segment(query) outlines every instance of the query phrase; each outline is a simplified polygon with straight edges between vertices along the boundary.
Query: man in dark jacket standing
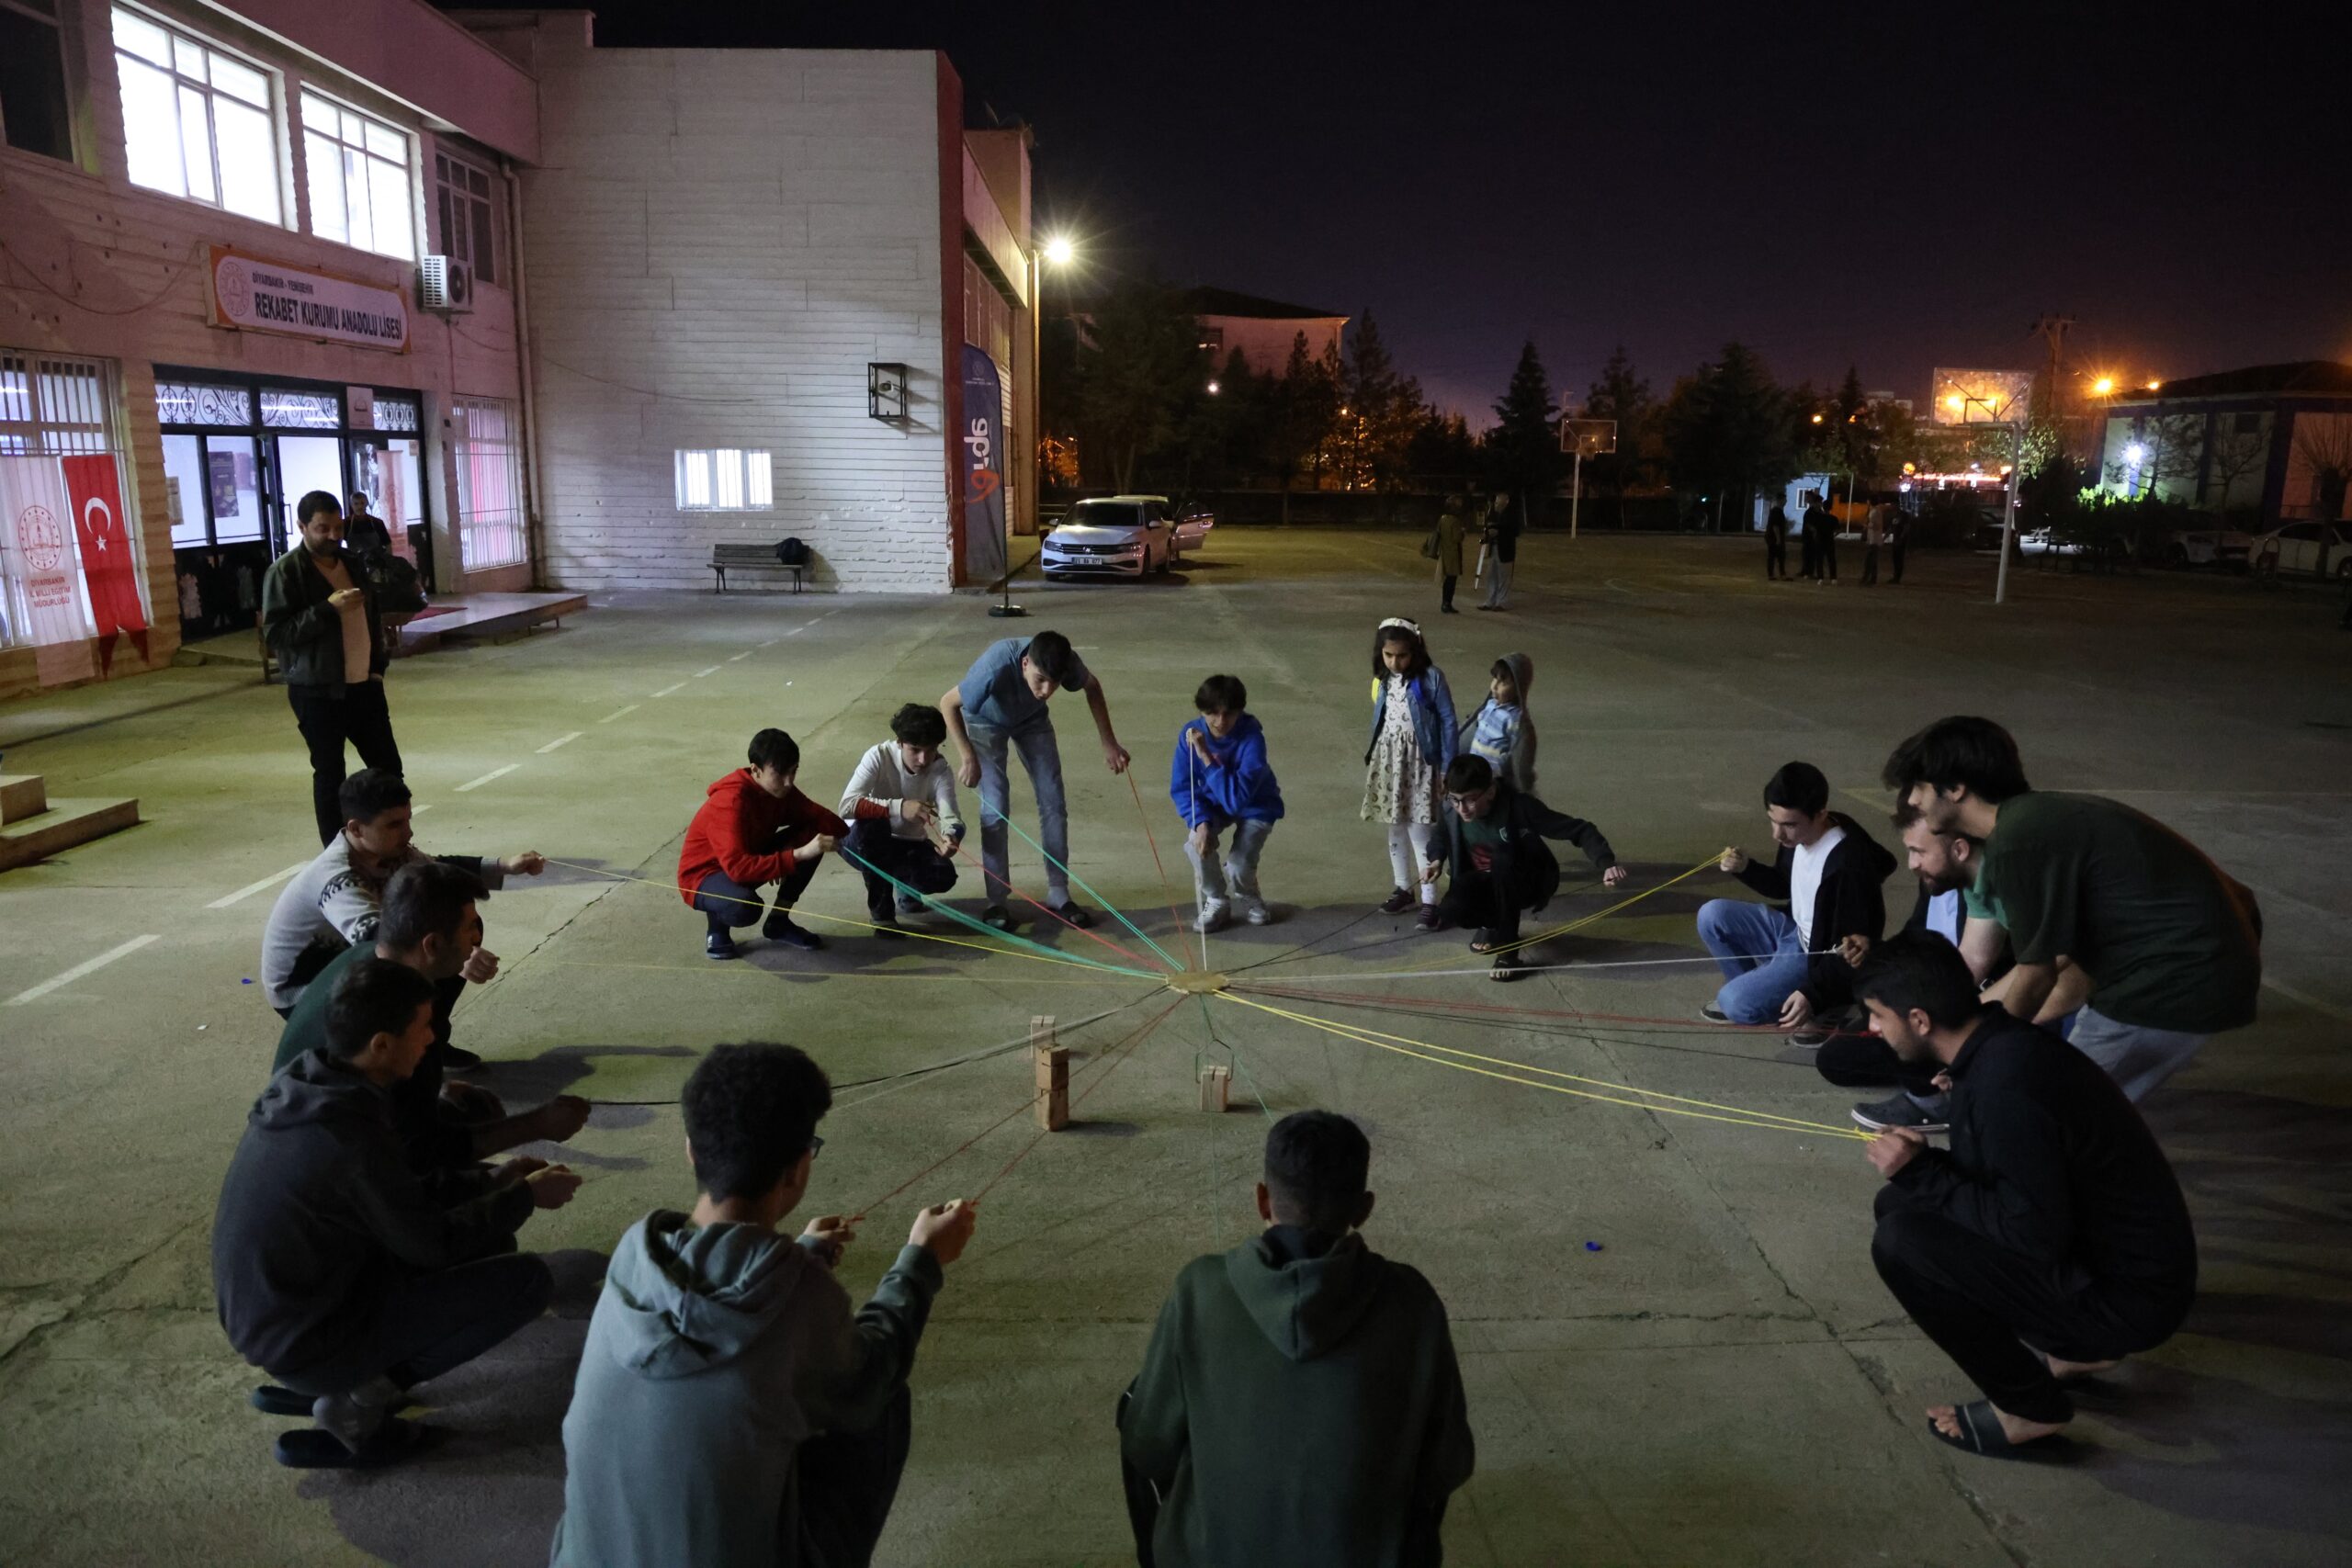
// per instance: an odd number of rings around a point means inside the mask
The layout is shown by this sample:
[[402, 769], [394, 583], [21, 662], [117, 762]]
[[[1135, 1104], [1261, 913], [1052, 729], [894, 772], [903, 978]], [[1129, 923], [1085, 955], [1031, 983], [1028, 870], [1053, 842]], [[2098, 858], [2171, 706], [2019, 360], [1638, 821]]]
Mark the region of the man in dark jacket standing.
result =
[[404, 771], [390, 723], [383, 677], [389, 662], [389, 646], [378, 606], [355, 558], [343, 547], [344, 518], [336, 497], [323, 491], [306, 493], [297, 504], [301, 543], [271, 564], [263, 582], [263, 632], [287, 682], [288, 699], [311, 755], [315, 818], [322, 845], [331, 841], [343, 827], [337, 795], [345, 773], [345, 744], [356, 746], [365, 765], [398, 773]]
[[1487, 563], [1487, 593], [1485, 601], [1476, 607], [1487, 612], [1505, 610], [1515, 566], [1517, 544], [1523, 527], [1523, 513], [1508, 491], [1498, 491], [1490, 505], [1484, 530], [1485, 540], [1492, 554]]
[[1159, 1315], [1139, 1375], [1119, 1405], [1121, 1449], [1139, 1562], [1147, 1568], [1216, 1568], [1252, 1562], [1303, 1568], [1418, 1568], [1441, 1562], [1440, 1526], [1450, 1495], [1471, 1476], [1475, 1454], [1461, 1378], [1442, 1301], [1418, 1270], [1372, 1253], [1357, 1232], [1372, 1212], [1368, 1140], [1351, 1121], [1326, 1111], [1291, 1113], [1270, 1130], [1256, 1205], [1269, 1229], [1231, 1252], [1200, 1258], [1184, 1269]]
[[1979, 1002], [1974, 979], [1957, 950], [1935, 936], [1906, 933], [1883, 943], [1864, 968], [1859, 986], [1875, 1030], [1906, 1060], [1940, 1066], [1951, 1079], [1951, 1151], [1931, 1150], [1917, 1132], [1891, 1129], [1865, 1145], [1871, 1163], [1888, 1181], [1877, 1198], [1872, 1258], [1883, 1280], [1912, 1319], [1978, 1386], [1985, 1397], [1970, 1404], [1929, 1407], [1928, 1427], [1942, 1441], [1987, 1457], [2007, 1457], [2062, 1430], [2074, 1415], [2063, 1381], [2105, 1370], [2125, 1355], [2155, 1348], [2178, 1329], [2193, 1299], [2198, 1271], [2194, 1236], [2179, 1184], [2153, 1135], [2116, 1084], [2092, 1061], [2041, 1030]]
[[1698, 910], [1698, 932], [1724, 976], [1724, 984], [1702, 1016], [1710, 1021], [1752, 1025], [1772, 1022], [1798, 1032], [1793, 1043], [1819, 1046], [1829, 1032], [1805, 1028], [1815, 1016], [1851, 1001], [1852, 967], [1836, 951], [1845, 938], [1861, 935], [1875, 942], [1884, 932], [1883, 884], [1894, 869], [1894, 858], [1849, 817], [1827, 810], [1828, 784], [1817, 767], [1800, 761], [1785, 764], [1766, 784], [1763, 796], [1779, 854], [1770, 867], [1758, 865], [1740, 848], [1725, 848], [1719, 865], [1772, 904], [1761, 906], [1737, 899], [1712, 899]]
[[1450, 866], [1453, 875], [1440, 909], [1444, 920], [1481, 927], [1470, 945], [1476, 953], [1496, 953], [1490, 978], [1513, 981], [1526, 973], [1518, 950], [1521, 913], [1540, 911], [1558, 890], [1561, 871], [1544, 839], [1574, 842], [1601, 873], [1604, 886], [1620, 886], [1627, 875], [1603, 834], [1590, 822], [1557, 812], [1497, 777], [1486, 758], [1464, 752], [1448, 765], [1443, 781], [1453, 810], [1444, 817], [1424, 878], [1432, 881]]
[[385, 1463], [416, 1448], [425, 1430], [393, 1416], [412, 1387], [476, 1358], [540, 1314], [551, 1298], [552, 1280], [540, 1258], [513, 1253], [514, 1235], [535, 1210], [561, 1207], [579, 1185], [567, 1168], [527, 1158], [423, 1178], [413, 1170], [396, 1125], [390, 1090], [414, 1070], [433, 1042], [434, 984], [403, 964], [368, 957], [341, 976], [328, 1008], [326, 1048], [307, 1054], [276, 1077], [254, 1106], [218, 1200], [210, 1250], [219, 1318], [234, 1349], [284, 1386], [263, 1388], [254, 1402], [273, 1414], [311, 1414], [319, 1430], [286, 1433], [276, 1445], [279, 1462], [300, 1469]]

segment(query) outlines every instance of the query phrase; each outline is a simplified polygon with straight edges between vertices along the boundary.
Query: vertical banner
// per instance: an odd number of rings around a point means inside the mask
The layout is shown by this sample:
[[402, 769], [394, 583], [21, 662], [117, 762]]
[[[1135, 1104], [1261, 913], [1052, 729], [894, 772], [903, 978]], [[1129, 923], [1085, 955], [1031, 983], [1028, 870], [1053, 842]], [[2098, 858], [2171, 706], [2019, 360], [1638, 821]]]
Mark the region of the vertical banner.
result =
[[0, 457], [0, 559], [13, 605], [22, 616], [12, 629], [15, 642], [43, 646], [76, 641], [91, 636], [76, 586], [75, 545], [70, 502], [57, 457]]
[[148, 659], [147, 617], [141, 595], [130, 529], [126, 528], [116, 457], [107, 454], [61, 458], [99, 647], [101, 671], [108, 674], [118, 636], [127, 632], [144, 663]]
[[1006, 571], [1006, 519], [1004, 491], [1002, 396], [998, 367], [983, 348], [967, 343], [963, 348], [963, 411], [966, 427], [959, 434], [959, 468], [963, 477], [965, 576], [967, 582], [988, 585]]

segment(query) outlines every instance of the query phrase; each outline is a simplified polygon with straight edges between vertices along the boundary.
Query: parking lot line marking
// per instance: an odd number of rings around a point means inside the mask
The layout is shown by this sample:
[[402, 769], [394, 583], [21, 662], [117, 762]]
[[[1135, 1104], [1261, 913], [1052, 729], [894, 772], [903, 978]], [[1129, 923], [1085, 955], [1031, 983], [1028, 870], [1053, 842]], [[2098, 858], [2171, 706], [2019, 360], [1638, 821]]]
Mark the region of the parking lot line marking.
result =
[[412, 808], [412, 817], [422, 814], [433, 808], [431, 803], [414, 805]]
[[780, 637], [769, 639], [757, 645], [757, 649], [763, 649], [774, 646], [783, 639]]
[[27, 1004], [51, 993], [159, 940], [156, 934], [146, 934], [132, 939], [105, 953], [79, 964], [51, 978], [8, 998], [5, 1005], [12, 1007]]
[[537, 754], [544, 755], [549, 753], [571, 741], [579, 738], [585, 732], [582, 731], [573, 731], [537, 749]]
[[518, 769], [522, 764], [514, 763], [503, 766], [465, 784], [456, 786], [454, 793], [468, 793]]
[[693, 679], [701, 679], [718, 671], [721, 667], [715, 665], [695, 672]]
[[638, 709], [639, 704], [630, 704], [620, 708], [598, 720], [599, 725], [608, 724]]
[[682, 681], [653, 694], [652, 696], [656, 698], [664, 697], [682, 689], [686, 682]]
[[209, 909], [226, 908], [254, 894], [265, 890], [288, 879], [305, 868], [309, 862], [294, 864], [209, 903], [204, 907]]
[[753, 650], [744, 650], [746, 651], [729, 657], [727, 662], [735, 662], [749, 658]]

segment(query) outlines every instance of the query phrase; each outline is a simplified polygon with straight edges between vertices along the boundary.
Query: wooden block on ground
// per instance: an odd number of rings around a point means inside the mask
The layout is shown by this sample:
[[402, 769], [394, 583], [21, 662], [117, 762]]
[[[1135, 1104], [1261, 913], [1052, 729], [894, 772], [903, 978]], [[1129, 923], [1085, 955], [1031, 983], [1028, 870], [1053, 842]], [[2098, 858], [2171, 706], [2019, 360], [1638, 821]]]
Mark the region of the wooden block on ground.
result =
[[48, 810], [33, 817], [0, 825], [0, 871], [42, 860], [65, 850], [134, 825], [140, 820], [136, 798], [125, 799], [61, 799], [50, 802]]
[[1053, 1015], [1035, 1015], [1031, 1024], [1031, 1043], [1036, 1069], [1035, 1117], [1039, 1125], [1046, 1131], [1058, 1131], [1068, 1126], [1069, 1119], [1069, 1049], [1055, 1045], [1056, 1021]]
[[1227, 1066], [1211, 1066], [1202, 1069], [1199, 1081], [1200, 1110], [1223, 1114], [1228, 1108], [1231, 1073]]
[[41, 775], [25, 774], [11, 775], [0, 774], [0, 824], [12, 823], [40, 814], [48, 809], [44, 782]]

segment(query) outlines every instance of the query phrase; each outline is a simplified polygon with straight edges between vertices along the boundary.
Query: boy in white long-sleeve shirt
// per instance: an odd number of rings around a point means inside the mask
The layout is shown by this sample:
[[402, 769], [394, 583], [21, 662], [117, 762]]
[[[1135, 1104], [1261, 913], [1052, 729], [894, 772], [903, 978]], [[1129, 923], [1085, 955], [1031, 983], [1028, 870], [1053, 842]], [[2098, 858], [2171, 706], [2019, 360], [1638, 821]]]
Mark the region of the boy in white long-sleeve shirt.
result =
[[920, 910], [922, 902], [912, 894], [941, 895], [957, 881], [954, 855], [965, 834], [953, 771], [940, 754], [947, 735], [944, 717], [936, 706], [908, 703], [891, 719], [893, 739], [873, 746], [861, 759], [843, 791], [838, 814], [853, 825], [846, 847], [865, 878], [870, 918], [883, 938], [900, 934], [895, 915]]

